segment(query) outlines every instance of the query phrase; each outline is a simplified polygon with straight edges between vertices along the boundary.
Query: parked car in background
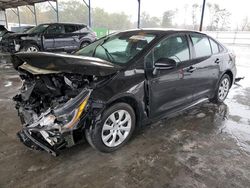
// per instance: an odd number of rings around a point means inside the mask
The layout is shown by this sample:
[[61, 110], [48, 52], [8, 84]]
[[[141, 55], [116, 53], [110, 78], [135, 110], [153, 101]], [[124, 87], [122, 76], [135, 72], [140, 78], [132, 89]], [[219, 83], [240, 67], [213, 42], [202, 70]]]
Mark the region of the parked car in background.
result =
[[85, 135], [91, 146], [103, 152], [112, 152], [124, 145], [131, 137], [136, 127], [149, 122], [157, 121], [174, 113], [181, 111], [208, 100], [221, 104], [226, 98], [230, 88], [234, 82], [236, 74], [235, 55], [219, 42], [203, 33], [183, 30], [146, 30], [140, 29], [112, 34], [97, 41], [80, 50], [73, 55], [58, 54], [41, 52], [35, 53], [21, 53], [15, 54], [13, 62], [15, 69], [19, 71], [23, 84], [20, 93], [14, 98], [18, 112], [23, 124], [23, 128], [18, 134], [22, 142], [30, 148], [46, 150], [55, 156], [60, 148], [73, 146]]
[[22, 26], [18, 27], [11, 27], [11, 31], [17, 33], [24, 33], [29, 30], [35, 27], [36, 26]]
[[42, 24], [35, 27], [31, 29], [24, 33], [14, 33], [8, 36], [3, 38], [1, 42], [2, 50], [6, 52], [10, 52], [13, 53], [21, 51], [30, 52], [46, 51], [51, 52], [72, 52], [77, 50], [87, 45], [96, 40], [96, 36], [94, 32], [84, 24], [59, 23], [50, 23], [48, 24]]
[[28, 33], [29, 31], [30, 30], [34, 28], [35, 27], [30, 27], [32, 26], [24, 28], [22, 33]]
[[9, 31], [4, 27], [6, 26], [0, 25], [0, 44], [3, 38], [4, 37], [5, 37], [9, 34], [14, 32]]

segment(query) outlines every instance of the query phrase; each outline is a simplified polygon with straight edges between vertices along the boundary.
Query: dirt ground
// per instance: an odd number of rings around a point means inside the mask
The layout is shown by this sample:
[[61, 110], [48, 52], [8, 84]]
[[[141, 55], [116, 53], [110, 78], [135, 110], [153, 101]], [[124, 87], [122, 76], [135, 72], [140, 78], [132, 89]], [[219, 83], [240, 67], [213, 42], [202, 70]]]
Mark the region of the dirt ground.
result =
[[8, 63], [0, 62], [0, 180], [0, 187], [56, 187], [107, 188], [144, 187], [148, 188], [183, 187], [250, 187], [250, 47], [238, 46], [232, 46], [237, 55], [238, 77], [245, 76], [244, 80], [233, 86], [227, 99], [224, 104], [218, 105], [206, 103], [170, 118], [145, 127], [124, 147], [115, 153], [105, 154], [95, 151], [86, 142], [72, 148], [62, 151], [58, 157], [51, 156], [45, 152], [31, 151], [18, 141], [16, 133], [20, 128], [20, 122], [11, 99], [21, 85], [17, 74]]

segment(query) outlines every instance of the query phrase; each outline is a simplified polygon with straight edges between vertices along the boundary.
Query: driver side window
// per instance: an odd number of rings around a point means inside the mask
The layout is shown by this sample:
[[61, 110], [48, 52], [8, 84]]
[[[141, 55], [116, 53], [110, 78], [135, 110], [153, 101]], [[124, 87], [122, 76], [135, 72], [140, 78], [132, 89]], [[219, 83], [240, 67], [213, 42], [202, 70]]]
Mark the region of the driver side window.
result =
[[189, 60], [190, 58], [189, 48], [187, 38], [184, 36], [173, 36], [167, 38], [162, 41], [155, 47], [153, 51], [154, 53], [154, 62], [155, 62], [159, 59], [163, 58], [167, 58], [175, 60], [178, 63]]

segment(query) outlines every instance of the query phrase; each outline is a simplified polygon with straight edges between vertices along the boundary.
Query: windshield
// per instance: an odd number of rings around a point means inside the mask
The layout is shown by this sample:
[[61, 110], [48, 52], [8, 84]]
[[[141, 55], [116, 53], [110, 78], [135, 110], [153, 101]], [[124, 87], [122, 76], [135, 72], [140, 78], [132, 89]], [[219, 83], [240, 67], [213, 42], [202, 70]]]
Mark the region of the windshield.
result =
[[29, 34], [36, 33], [40, 33], [44, 31], [45, 31], [45, 29], [50, 25], [46, 24], [42, 24], [37, 26], [33, 28], [32, 28], [25, 32]]
[[147, 34], [141, 31], [137, 32], [135, 32], [119, 33], [114, 35], [108, 36], [97, 41], [76, 52], [76, 55], [88, 56], [100, 58], [113, 63], [116, 64], [122, 65], [127, 63], [148, 45], [155, 37], [155, 35], [151, 34]]

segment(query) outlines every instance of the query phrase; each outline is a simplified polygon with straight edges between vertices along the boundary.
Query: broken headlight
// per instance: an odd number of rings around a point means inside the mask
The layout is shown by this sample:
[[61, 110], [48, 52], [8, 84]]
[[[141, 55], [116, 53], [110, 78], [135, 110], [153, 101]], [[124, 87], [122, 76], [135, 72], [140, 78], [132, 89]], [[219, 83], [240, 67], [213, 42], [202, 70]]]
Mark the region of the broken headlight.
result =
[[[54, 111], [57, 118], [58, 123], [59, 121], [62, 126], [62, 128], [68, 129], [72, 129], [79, 121], [81, 116], [87, 105], [89, 97], [91, 92], [90, 91], [87, 93], [85, 93], [84, 98], [80, 100], [74, 99], [72, 101], [68, 101], [68, 104], [64, 104], [66, 105], [61, 108], [63, 109], [58, 109]], [[74, 101], [75, 100], [77, 101]]]
[[41, 115], [33, 124], [29, 126], [30, 128], [35, 127], [39, 125], [47, 130], [56, 129], [62, 130], [63, 129], [71, 129], [79, 122], [81, 117], [83, 113], [86, 108], [91, 92], [91, 90], [85, 90], [82, 92], [76, 97], [70, 100], [65, 104], [52, 110], [50, 110], [50, 109], [43, 113]]
[[86, 107], [89, 97], [88, 95], [81, 103], [79, 107], [70, 112], [70, 113], [62, 115], [62, 116], [57, 117], [57, 120], [63, 124], [63, 128], [69, 129], [73, 128], [76, 123], [79, 122], [81, 116], [83, 112]]

